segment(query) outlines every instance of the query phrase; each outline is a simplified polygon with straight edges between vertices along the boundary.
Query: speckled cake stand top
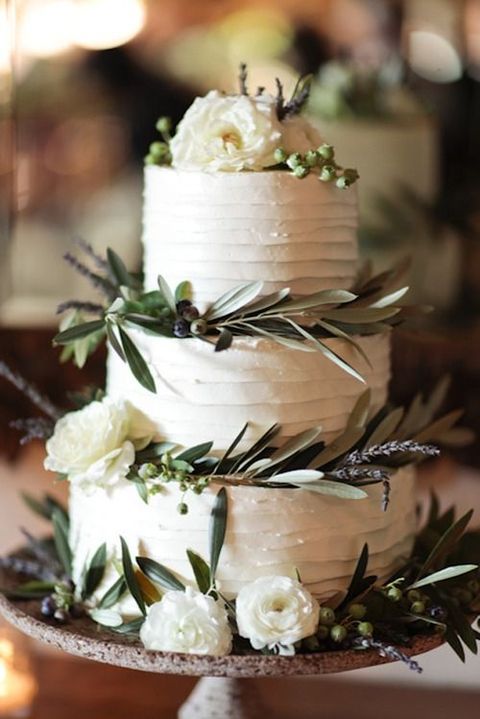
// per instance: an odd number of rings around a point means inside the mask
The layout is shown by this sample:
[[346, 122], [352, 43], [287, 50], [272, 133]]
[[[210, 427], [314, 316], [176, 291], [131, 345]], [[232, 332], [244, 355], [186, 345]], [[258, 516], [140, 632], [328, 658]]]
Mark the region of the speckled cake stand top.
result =
[[[370, 650], [363, 651], [347, 650], [306, 655], [284, 656], [267, 656], [256, 654], [234, 654], [224, 657], [216, 657], [164, 652], [146, 651], [138, 640], [120, 635], [97, 626], [88, 617], [75, 619], [63, 625], [42, 618], [39, 600], [20, 600], [12, 601], [0, 594], [0, 612], [8, 622], [31, 637], [58, 648], [70, 654], [124, 668], [160, 673], [209, 677], [199, 682], [191, 696], [179, 711], [179, 719], [210, 718], [255, 719], [261, 712], [253, 686], [238, 680], [254, 677], [271, 677], [305, 675], [319, 675], [342, 672], [384, 664], [391, 661]], [[413, 656], [432, 650], [443, 642], [440, 636], [415, 638], [410, 647], [401, 647], [405, 654]], [[19, 584], [19, 580], [12, 572], [0, 571], [0, 586], [7, 589]]]

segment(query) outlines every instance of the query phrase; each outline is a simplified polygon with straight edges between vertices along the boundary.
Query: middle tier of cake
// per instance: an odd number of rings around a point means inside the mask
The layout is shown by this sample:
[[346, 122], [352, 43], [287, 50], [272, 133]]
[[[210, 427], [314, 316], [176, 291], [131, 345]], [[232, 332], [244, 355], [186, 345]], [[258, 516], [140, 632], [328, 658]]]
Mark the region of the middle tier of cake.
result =
[[216, 453], [224, 451], [247, 422], [249, 427], [238, 449], [246, 449], [273, 424], [279, 424], [281, 428], [278, 441], [315, 426], [322, 426], [322, 439], [329, 441], [345, 429], [349, 415], [357, 399], [368, 386], [371, 390], [372, 413], [385, 405], [390, 375], [390, 333], [355, 338], [370, 361], [370, 366], [347, 340], [326, 339], [328, 347], [343, 358], [361, 374], [366, 383], [357, 380], [318, 351], [305, 351], [288, 348], [263, 338], [237, 337], [227, 351], [215, 353], [213, 345], [194, 338], [174, 339], [150, 335], [140, 330], [128, 329], [129, 334], [146, 360], [156, 384], [157, 392], [153, 393], [143, 388], [133, 376], [128, 366], [115, 353], [110, 352], [107, 375], [107, 391], [110, 398], [127, 400], [153, 422], [158, 437], [186, 447], [213, 440]]

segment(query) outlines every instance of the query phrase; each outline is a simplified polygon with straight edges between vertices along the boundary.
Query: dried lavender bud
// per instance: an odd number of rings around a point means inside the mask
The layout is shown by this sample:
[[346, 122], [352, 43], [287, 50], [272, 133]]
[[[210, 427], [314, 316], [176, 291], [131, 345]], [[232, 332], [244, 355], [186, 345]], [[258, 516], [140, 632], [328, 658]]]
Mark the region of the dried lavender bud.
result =
[[375, 458], [382, 457], [389, 457], [396, 454], [403, 453], [414, 453], [421, 454], [425, 456], [437, 456], [439, 453], [439, 449], [432, 445], [419, 443], [413, 440], [400, 441], [394, 440], [381, 444], [373, 445], [363, 450], [355, 450], [348, 455], [344, 461], [344, 466], [368, 463]]
[[409, 669], [418, 673], [422, 673], [422, 669], [416, 661], [400, 650], [396, 647], [374, 639], [370, 637], [362, 637], [354, 640], [353, 645], [361, 649], [375, 649], [381, 657], [385, 657], [395, 661], [401, 661], [407, 665]]

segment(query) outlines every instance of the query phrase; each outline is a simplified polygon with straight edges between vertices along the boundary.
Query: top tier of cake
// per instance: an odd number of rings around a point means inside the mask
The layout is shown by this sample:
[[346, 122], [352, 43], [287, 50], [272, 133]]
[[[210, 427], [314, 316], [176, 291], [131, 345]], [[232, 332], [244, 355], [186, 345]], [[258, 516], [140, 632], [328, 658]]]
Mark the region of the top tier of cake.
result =
[[188, 278], [194, 288], [194, 299], [200, 306], [212, 302], [224, 292], [244, 282], [262, 280], [265, 294], [288, 286], [293, 294], [304, 295], [323, 289], [350, 287], [357, 271], [357, 204], [355, 187], [343, 191], [333, 185], [320, 182], [317, 175], [312, 174], [301, 180], [286, 171], [240, 172], [194, 172], [156, 166], [147, 166], [145, 174], [143, 243], [145, 250], [145, 288], [149, 290], [157, 289], [157, 276], [161, 273], [172, 287]]

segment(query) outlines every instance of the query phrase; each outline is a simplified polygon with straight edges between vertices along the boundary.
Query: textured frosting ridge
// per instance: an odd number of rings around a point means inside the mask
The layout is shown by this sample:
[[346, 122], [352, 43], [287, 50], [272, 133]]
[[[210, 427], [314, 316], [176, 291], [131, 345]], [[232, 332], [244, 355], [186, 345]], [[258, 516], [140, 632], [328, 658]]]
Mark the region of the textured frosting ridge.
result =
[[263, 280], [265, 294], [288, 286], [294, 294], [307, 294], [323, 289], [350, 287], [356, 274], [358, 255], [356, 236], [358, 214], [355, 187], [344, 191], [322, 182], [313, 173], [302, 180], [285, 171], [218, 173], [180, 171], [158, 166], [147, 166], [145, 172], [143, 231], [145, 281], [147, 290], [157, 289], [157, 275], [162, 274], [172, 286], [188, 278], [192, 283], [197, 303], [211, 303], [222, 293], [243, 282]]
[[390, 337], [389, 333], [355, 338], [371, 361], [370, 367], [353, 347], [343, 339], [328, 339], [326, 344], [350, 363], [365, 377], [366, 385], [349, 375], [317, 351], [308, 352], [290, 349], [263, 338], [235, 338], [232, 347], [222, 353], [215, 353], [212, 346], [197, 339], [173, 339], [150, 335], [138, 330], [129, 330], [130, 335], [148, 362], [157, 386], [157, 394], [147, 391], [135, 380], [128, 367], [115, 353], [111, 352], [108, 361], [108, 393], [112, 398], [127, 399], [153, 422], [160, 438], [191, 446], [202, 441], [214, 441], [214, 450], [225, 450], [247, 421], [250, 425], [241, 448], [254, 441], [273, 423], [281, 424], [281, 437], [287, 438], [313, 426], [322, 425], [324, 439], [329, 440], [344, 429], [357, 398], [368, 385], [372, 393], [372, 411], [377, 410], [385, 403], [390, 375]]
[[[346, 590], [364, 543], [368, 542], [370, 553], [369, 571], [384, 579], [388, 578], [408, 556], [412, 549], [416, 525], [414, 490], [415, 471], [410, 467], [399, 470], [392, 478], [392, 500], [387, 512], [381, 511], [381, 485], [368, 486], [368, 499], [346, 500], [294, 489], [273, 489], [254, 487], [228, 487], [229, 515], [226, 538], [219, 565], [218, 578], [222, 591], [231, 596], [236, 595], [242, 586], [259, 576], [281, 574], [293, 576], [298, 571], [305, 586], [321, 599]], [[98, 492], [91, 497], [72, 487], [71, 538], [75, 559], [74, 575], [77, 579], [85, 563], [101, 543], [106, 541], [111, 554], [118, 551], [118, 535], [125, 536], [132, 555], [145, 555], [162, 563], [188, 583], [193, 583], [193, 576], [185, 551], [191, 547], [208, 560], [208, 529], [212, 504], [219, 485], [212, 485], [200, 495], [188, 494], [189, 514], [181, 515], [175, 510], [182, 497], [178, 487], [169, 485], [147, 505], [141, 501], [131, 483], [123, 482], [108, 492]]]

